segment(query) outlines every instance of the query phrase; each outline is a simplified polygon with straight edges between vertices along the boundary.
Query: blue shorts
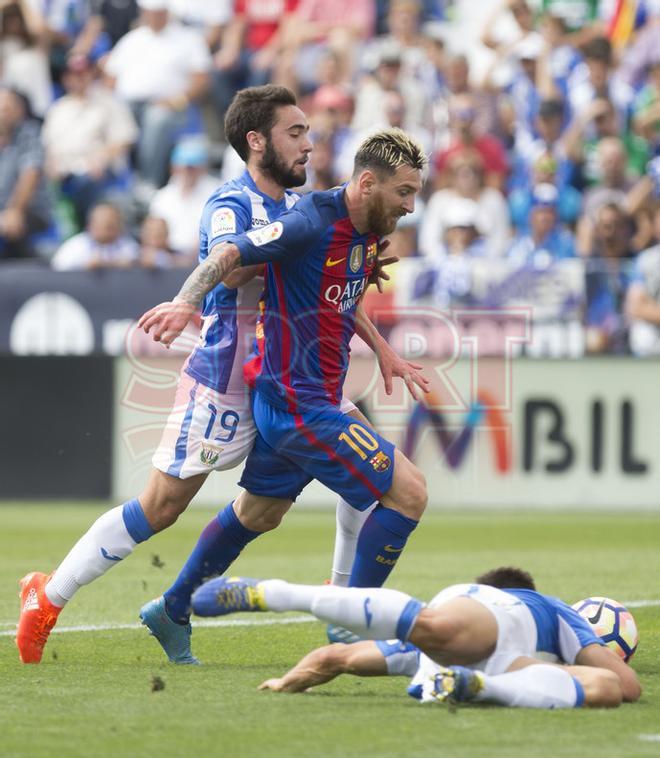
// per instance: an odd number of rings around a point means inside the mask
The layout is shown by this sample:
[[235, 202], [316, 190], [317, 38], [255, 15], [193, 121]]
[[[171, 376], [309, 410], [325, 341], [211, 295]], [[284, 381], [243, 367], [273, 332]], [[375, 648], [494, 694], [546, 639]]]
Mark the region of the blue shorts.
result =
[[248, 457], [239, 485], [255, 495], [295, 500], [305, 486], [315, 478], [341, 496], [356, 509], [364, 510], [391, 488], [394, 468], [394, 445], [351, 416], [341, 412], [339, 408], [326, 403], [318, 409], [300, 414], [294, 414], [272, 407], [258, 393], [254, 393], [253, 416], [258, 431], [254, 445]]

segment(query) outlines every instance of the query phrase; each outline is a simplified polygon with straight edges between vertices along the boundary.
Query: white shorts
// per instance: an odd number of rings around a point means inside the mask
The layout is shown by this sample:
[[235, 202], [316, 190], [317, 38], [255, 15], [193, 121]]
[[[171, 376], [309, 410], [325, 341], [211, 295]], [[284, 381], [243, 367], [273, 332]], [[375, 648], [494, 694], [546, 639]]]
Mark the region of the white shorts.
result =
[[183, 371], [179, 379], [173, 408], [168, 418], [162, 438], [152, 460], [154, 467], [167, 474], [183, 479], [202, 474], [234, 468], [246, 458], [252, 447], [256, 433], [248, 390], [233, 394], [222, 394], [200, 383]]
[[[481, 671], [489, 675], [505, 674], [513, 661], [521, 656], [536, 657], [537, 631], [536, 624], [529, 608], [518, 598], [499, 589], [483, 585], [465, 584], [450, 587], [438, 594], [428, 606], [435, 608], [456, 597], [467, 596], [479, 602], [493, 614], [497, 623], [498, 637], [495, 650], [487, 659], [467, 666], [472, 669]], [[423, 653], [420, 657], [419, 668], [413, 680], [413, 684], [421, 683], [437, 672], [440, 666]]]
[[[232, 469], [245, 460], [253, 445], [256, 434], [256, 428], [252, 417], [250, 393], [247, 387], [239, 393], [222, 394], [201, 383], [182, 371], [177, 387], [174, 404], [158, 447], [152, 459], [154, 468], [175, 477], [184, 479], [200, 474]], [[342, 398], [341, 411], [348, 414], [356, 407], [350, 400]]]

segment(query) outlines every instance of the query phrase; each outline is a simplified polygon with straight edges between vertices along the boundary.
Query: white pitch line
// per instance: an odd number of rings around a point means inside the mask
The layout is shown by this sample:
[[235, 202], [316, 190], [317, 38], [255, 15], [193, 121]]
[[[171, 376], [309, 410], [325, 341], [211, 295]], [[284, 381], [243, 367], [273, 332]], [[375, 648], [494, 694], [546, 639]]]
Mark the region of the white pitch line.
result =
[[[195, 621], [192, 625], [196, 628], [209, 627], [244, 627], [308, 623], [318, 620], [311, 616], [298, 616], [285, 618], [248, 619]], [[65, 627], [55, 627], [51, 633], [74, 633], [79, 632], [144, 629], [143, 624], [116, 624], [109, 623], [97, 625], [84, 625]], [[14, 621], [12, 629], [0, 630], [0, 637], [12, 636], [16, 635], [16, 624]], [[3, 626], [10, 625], [3, 622]]]
[[641, 734], [637, 736], [639, 740], [649, 742], [660, 742], [660, 734]]
[[660, 600], [640, 600], [636, 601], [623, 602], [623, 605], [628, 608], [633, 608], [652, 607], [660, 605]]
[[[197, 620], [192, 623], [193, 627], [201, 628], [208, 627], [244, 627], [307, 623], [317, 620], [310, 616], [298, 616], [296, 617], [280, 618], [274, 617], [258, 619], [247, 619]], [[63, 633], [120, 630], [134, 630], [143, 628], [143, 624], [119, 624], [107, 623], [95, 625], [84, 625], [65, 627], [55, 627], [52, 633]], [[629, 608], [655, 607], [660, 606], [660, 599], [647, 600], [629, 601], [622, 604]], [[13, 636], [16, 630], [16, 621], [5, 621], [0, 623], [0, 627], [5, 627], [4, 631], [0, 628], [0, 637]]]

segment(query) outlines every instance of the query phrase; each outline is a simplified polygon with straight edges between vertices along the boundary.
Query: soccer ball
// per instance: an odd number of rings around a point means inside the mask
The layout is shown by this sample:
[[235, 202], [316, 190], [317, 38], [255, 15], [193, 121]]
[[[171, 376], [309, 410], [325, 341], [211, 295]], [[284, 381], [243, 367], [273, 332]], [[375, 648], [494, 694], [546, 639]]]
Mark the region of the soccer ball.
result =
[[631, 613], [620, 603], [609, 598], [599, 597], [592, 597], [575, 603], [573, 607], [589, 624], [597, 636], [626, 662], [632, 657], [638, 645], [639, 637], [635, 621]]

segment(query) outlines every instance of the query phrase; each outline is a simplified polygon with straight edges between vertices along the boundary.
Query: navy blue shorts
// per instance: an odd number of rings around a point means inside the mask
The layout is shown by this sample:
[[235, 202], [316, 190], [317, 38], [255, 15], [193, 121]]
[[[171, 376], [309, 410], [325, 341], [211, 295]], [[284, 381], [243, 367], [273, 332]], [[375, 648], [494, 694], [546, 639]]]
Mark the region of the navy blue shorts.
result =
[[309, 482], [316, 479], [341, 496], [356, 509], [364, 510], [391, 488], [394, 468], [394, 445], [351, 416], [341, 412], [339, 408], [326, 403], [311, 412], [293, 414], [273, 407], [256, 392], [253, 403], [253, 416], [258, 431], [254, 446], [249, 454], [239, 485], [253, 494], [294, 500]]

